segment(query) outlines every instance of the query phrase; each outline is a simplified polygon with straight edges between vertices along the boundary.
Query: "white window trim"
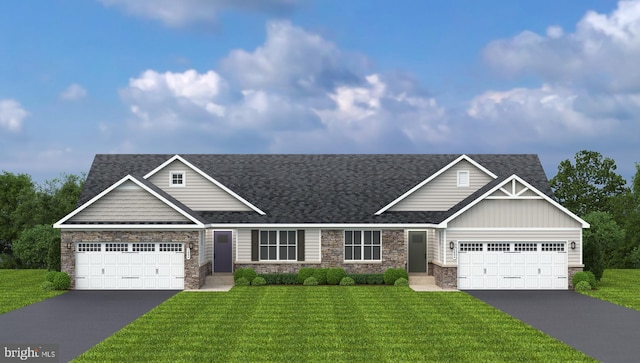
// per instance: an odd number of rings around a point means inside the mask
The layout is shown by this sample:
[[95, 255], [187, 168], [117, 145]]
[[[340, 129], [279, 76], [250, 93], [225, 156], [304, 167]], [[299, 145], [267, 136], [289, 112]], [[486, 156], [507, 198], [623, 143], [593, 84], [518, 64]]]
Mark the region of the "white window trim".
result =
[[[371, 263], [377, 263], [381, 262], [383, 257], [382, 254], [382, 230], [362, 229], [364, 230], [356, 229], [343, 230], [343, 262], [348, 263], [356, 262]], [[365, 259], [364, 256], [364, 232], [368, 231], [373, 232], [380, 232], [380, 259]], [[345, 249], [346, 247], [346, 232], [361, 232], [360, 235], [361, 259], [346, 259]], [[370, 246], [379, 246], [374, 244], [373, 244]]]
[[[186, 187], [186, 172], [184, 171], [170, 171], [169, 174], [169, 186], [172, 187]], [[173, 179], [174, 175], [181, 175], [182, 179], [182, 184], [175, 184], [173, 183]]]
[[[457, 186], [460, 187], [469, 187], [470, 185], [470, 174], [469, 170], [461, 170], [457, 171]], [[466, 181], [462, 176], [466, 174]]]
[[[264, 262], [293, 262], [297, 261], [298, 247], [298, 239], [297, 230], [284, 229], [280, 230], [271, 230], [264, 229], [258, 231], [259, 239], [258, 243], [258, 247], [259, 261]], [[290, 244], [283, 245], [281, 246], [280, 241], [280, 232], [294, 232], [295, 240], [295, 251], [292, 259], [280, 259], [280, 247], [286, 246], [287, 248], [291, 246]], [[276, 251], [276, 259], [263, 259], [261, 253], [261, 246], [269, 246], [273, 247], [273, 245], [265, 244], [262, 243], [262, 232], [272, 232], [275, 231], [276, 233], [276, 245], [275, 243]]]

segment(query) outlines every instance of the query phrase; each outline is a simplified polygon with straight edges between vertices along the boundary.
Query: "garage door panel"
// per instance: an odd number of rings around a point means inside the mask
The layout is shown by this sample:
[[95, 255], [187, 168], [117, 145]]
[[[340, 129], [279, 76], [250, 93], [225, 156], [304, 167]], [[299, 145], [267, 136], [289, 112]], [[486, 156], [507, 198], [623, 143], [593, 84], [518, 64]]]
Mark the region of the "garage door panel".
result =
[[460, 242], [459, 264], [458, 269], [460, 289], [567, 289], [567, 255], [564, 251], [566, 244], [562, 242], [467, 242]]
[[159, 252], [158, 243], [135, 244], [118, 242], [116, 248], [112, 242], [109, 249], [105, 244], [95, 243], [91, 245], [101, 245], [100, 249], [90, 250], [95, 252], [77, 251], [76, 256], [76, 289], [184, 289], [184, 252], [166, 251]]

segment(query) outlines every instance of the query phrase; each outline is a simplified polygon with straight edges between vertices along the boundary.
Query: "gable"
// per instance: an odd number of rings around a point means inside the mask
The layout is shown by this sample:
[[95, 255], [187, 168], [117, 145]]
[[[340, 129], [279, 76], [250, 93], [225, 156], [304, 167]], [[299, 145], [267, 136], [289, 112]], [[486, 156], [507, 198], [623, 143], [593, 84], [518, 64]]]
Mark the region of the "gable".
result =
[[[240, 200], [206, 178], [186, 164], [179, 160], [175, 159], [148, 177], [149, 181], [188, 207], [195, 211], [253, 211], [250, 207], [240, 201]], [[171, 186], [171, 174], [180, 172], [184, 174], [184, 186]]]
[[449, 228], [582, 228], [581, 224], [563, 211], [544, 199], [515, 198], [505, 199], [490, 199], [488, 198], [481, 201], [447, 224]]
[[[460, 160], [441, 174], [419, 188], [390, 208], [389, 211], [446, 211], [475, 192], [483, 186], [490, 182], [493, 178], [485, 172], [467, 160]], [[458, 186], [458, 172], [468, 172], [468, 186]]]
[[165, 222], [194, 223], [183, 215], [139, 186], [129, 180], [124, 182], [70, 218], [67, 223], [116, 223], [147, 222]]

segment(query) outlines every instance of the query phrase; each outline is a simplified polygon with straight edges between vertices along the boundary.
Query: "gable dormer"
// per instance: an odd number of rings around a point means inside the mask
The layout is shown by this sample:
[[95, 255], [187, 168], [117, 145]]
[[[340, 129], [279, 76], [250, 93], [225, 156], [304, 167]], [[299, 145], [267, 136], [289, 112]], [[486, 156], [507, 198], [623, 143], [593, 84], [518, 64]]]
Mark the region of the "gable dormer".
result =
[[381, 214], [387, 211], [446, 211], [497, 177], [497, 176], [467, 156], [463, 155], [458, 158], [380, 210], [375, 214]]
[[176, 155], [143, 177], [194, 211], [254, 211], [263, 215], [262, 211], [225, 186], [190, 163], [179, 155]]

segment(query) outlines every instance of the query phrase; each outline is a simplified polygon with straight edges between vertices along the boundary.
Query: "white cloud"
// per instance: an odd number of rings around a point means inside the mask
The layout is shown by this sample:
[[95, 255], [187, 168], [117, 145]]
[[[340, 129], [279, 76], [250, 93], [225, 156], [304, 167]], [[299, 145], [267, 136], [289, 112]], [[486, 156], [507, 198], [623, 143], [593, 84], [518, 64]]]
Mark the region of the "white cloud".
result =
[[609, 14], [601, 14], [591, 11], [587, 12], [578, 23], [574, 32], [566, 32], [556, 26], [548, 27], [546, 37], [526, 30], [513, 38], [493, 41], [484, 50], [485, 60], [499, 72], [514, 76], [532, 74], [542, 78], [546, 82], [564, 82], [583, 85], [590, 88], [620, 92], [640, 91], [640, 74], [637, 70], [637, 61], [640, 57], [640, 1], [619, 1], [617, 8]]
[[299, 0], [100, 0], [105, 6], [109, 7], [113, 6], [121, 9], [128, 14], [138, 16], [149, 18], [163, 22], [166, 26], [177, 27], [192, 23], [211, 23], [215, 21], [219, 13], [228, 9], [235, 9], [271, 13], [278, 13], [287, 12], [293, 9], [297, 4]]
[[87, 91], [83, 87], [78, 84], [73, 83], [75, 84], [72, 84], [60, 94], [60, 98], [64, 100], [77, 100], [83, 98], [87, 95]]
[[174, 129], [188, 125], [197, 114], [199, 118], [208, 116], [216, 118], [224, 117], [226, 110], [225, 106], [219, 103], [218, 99], [226, 92], [226, 85], [224, 81], [216, 72], [212, 71], [200, 74], [194, 70], [190, 70], [180, 73], [167, 72], [161, 73], [151, 70], [147, 70], [138, 77], [129, 79], [129, 87], [121, 91], [122, 97], [129, 103], [130, 110], [142, 122], [138, 124], [144, 128], [155, 128]]
[[286, 22], [272, 22], [267, 25], [267, 36], [264, 44], [253, 51], [234, 50], [223, 60], [220, 70], [210, 70], [202, 73], [192, 70], [181, 73], [146, 71], [136, 78], [130, 79], [129, 86], [121, 91], [122, 98], [128, 105], [133, 116], [132, 127], [145, 129], [145, 133], [152, 132], [162, 133], [171, 130], [198, 130], [200, 137], [223, 138], [247, 137], [259, 141], [264, 149], [292, 152], [307, 149], [312, 142], [334, 150], [349, 150], [359, 145], [373, 150], [382, 143], [396, 143], [408, 151], [418, 143], [443, 141], [449, 130], [445, 120], [445, 112], [432, 97], [421, 91], [414, 80], [395, 74], [366, 73], [366, 67], [355, 67], [356, 63], [367, 64], [365, 57], [341, 51], [335, 44]]
[[5, 128], [12, 132], [16, 132], [20, 130], [22, 126], [23, 121], [29, 114], [21, 105], [20, 103], [12, 99], [4, 99], [0, 101], [0, 127]]
[[587, 96], [574, 89], [544, 85], [536, 89], [517, 88], [502, 92], [488, 91], [472, 99], [467, 113], [474, 119], [483, 122], [483, 127], [487, 127], [491, 132], [497, 131], [511, 143], [521, 140], [565, 140], [590, 138], [610, 132], [619, 124], [615, 118], [604, 116], [598, 117], [586, 112], [581, 112], [578, 106], [580, 99]]

